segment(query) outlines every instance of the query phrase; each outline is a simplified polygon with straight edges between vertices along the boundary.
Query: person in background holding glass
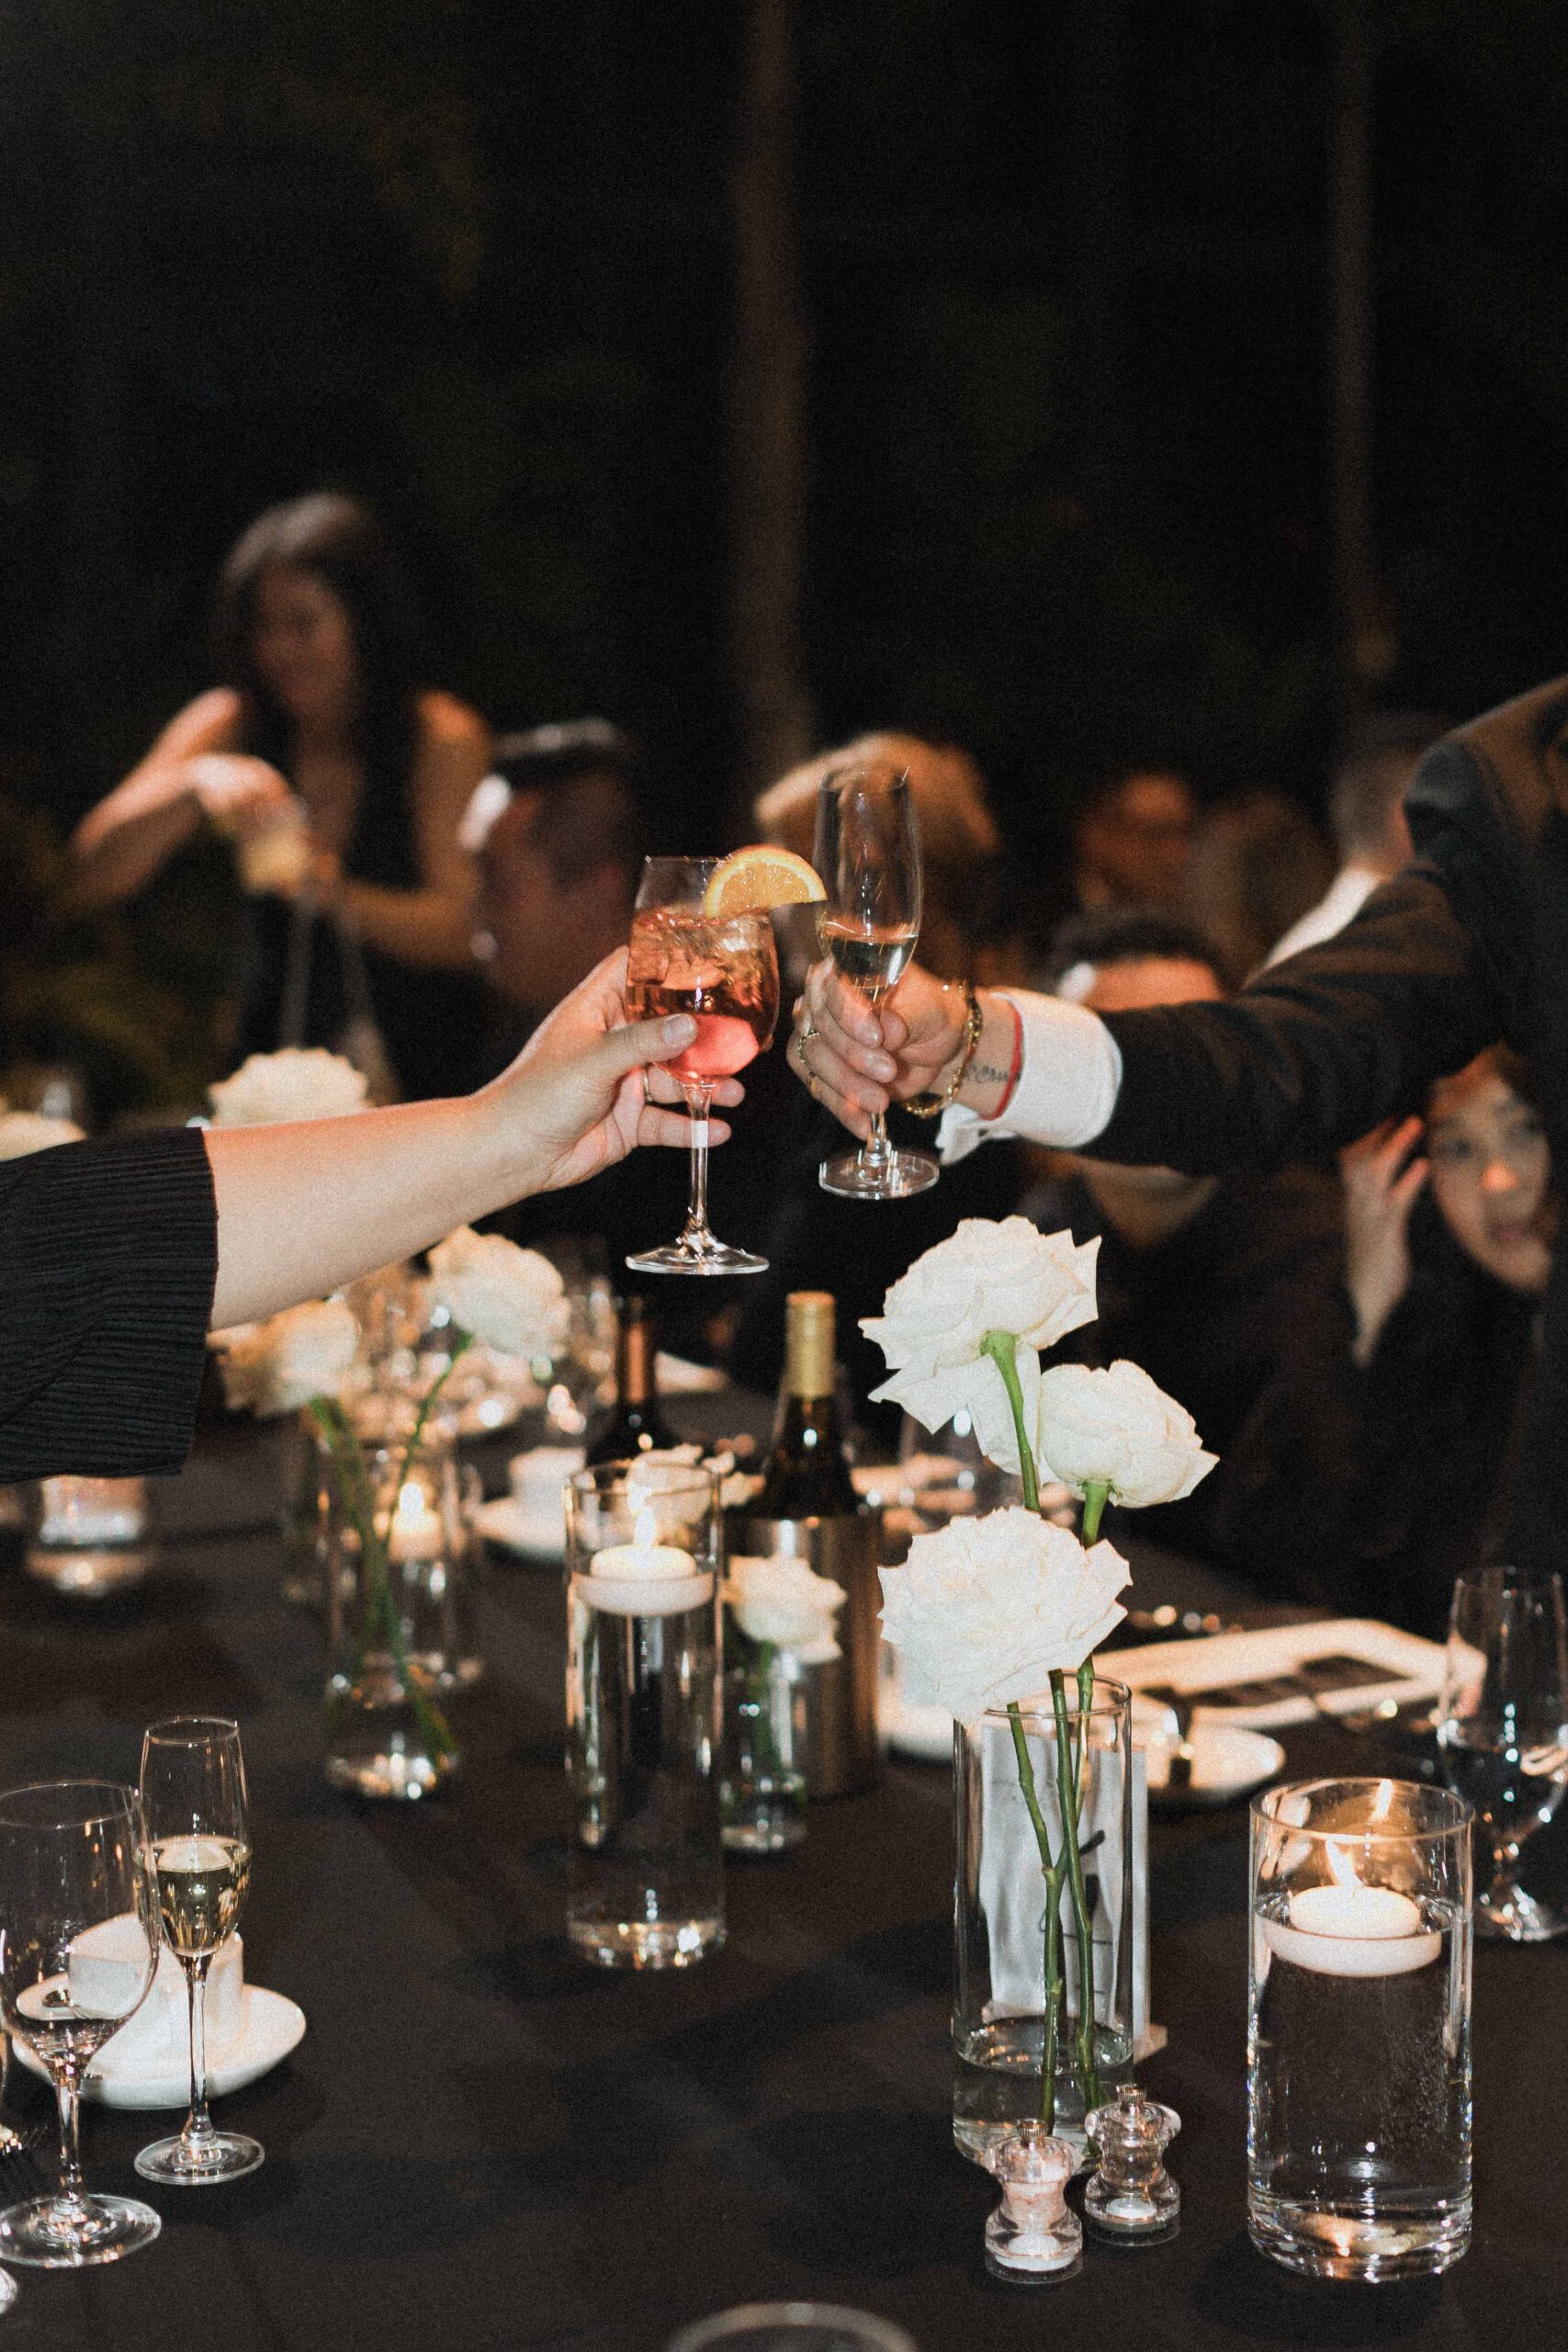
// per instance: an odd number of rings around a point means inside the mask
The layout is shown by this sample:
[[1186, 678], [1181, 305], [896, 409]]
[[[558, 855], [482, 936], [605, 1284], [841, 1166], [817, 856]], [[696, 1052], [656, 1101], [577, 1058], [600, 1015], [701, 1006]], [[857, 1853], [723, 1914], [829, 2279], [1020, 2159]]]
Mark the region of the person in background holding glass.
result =
[[437, 1094], [481, 1075], [463, 1058], [479, 1006], [468, 972], [475, 871], [457, 840], [459, 822], [489, 761], [490, 733], [473, 710], [422, 683], [419, 636], [405, 580], [375, 518], [353, 499], [321, 492], [268, 510], [245, 532], [224, 563], [215, 632], [225, 681], [178, 712], [132, 773], [81, 822], [72, 845], [77, 905], [112, 905], [139, 892], [208, 819], [234, 836], [251, 899], [251, 939], [235, 1059], [286, 1044], [341, 1046], [363, 1068], [385, 1053], [390, 1071], [366, 1069], [376, 1083], [410, 1098]]

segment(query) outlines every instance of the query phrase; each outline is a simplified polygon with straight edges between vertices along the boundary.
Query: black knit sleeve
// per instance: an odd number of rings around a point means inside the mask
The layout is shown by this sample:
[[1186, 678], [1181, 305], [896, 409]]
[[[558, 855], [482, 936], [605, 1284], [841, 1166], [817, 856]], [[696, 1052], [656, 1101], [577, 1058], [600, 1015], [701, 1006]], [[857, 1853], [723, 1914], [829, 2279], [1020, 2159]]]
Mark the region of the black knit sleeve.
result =
[[0, 1482], [69, 1472], [102, 1476], [167, 1472], [181, 1466], [190, 1442], [217, 1266], [217, 1211], [209, 1166], [200, 1132], [180, 1128], [120, 1140], [62, 1146], [0, 1165]]

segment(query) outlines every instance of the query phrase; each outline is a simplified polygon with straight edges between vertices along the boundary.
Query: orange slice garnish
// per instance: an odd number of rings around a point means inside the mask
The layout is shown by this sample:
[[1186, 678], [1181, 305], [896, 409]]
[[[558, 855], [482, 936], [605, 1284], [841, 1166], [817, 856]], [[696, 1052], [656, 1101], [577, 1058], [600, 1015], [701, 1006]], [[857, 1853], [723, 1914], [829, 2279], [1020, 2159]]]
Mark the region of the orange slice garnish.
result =
[[823, 901], [827, 893], [816, 870], [807, 861], [789, 850], [764, 842], [740, 848], [720, 861], [705, 887], [702, 909], [708, 915], [726, 916], [764, 910], [780, 905]]

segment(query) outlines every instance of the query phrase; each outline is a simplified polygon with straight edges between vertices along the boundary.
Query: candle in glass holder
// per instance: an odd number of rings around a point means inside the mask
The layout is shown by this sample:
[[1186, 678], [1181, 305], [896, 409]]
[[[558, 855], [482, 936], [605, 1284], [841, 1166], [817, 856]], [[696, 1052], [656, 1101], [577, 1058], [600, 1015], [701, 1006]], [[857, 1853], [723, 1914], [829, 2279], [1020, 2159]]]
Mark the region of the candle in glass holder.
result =
[[632, 1544], [604, 1547], [591, 1555], [588, 1574], [572, 1579], [582, 1599], [592, 1606], [610, 1613], [660, 1617], [694, 1608], [708, 1599], [713, 1589], [713, 1575], [703, 1571], [694, 1555], [678, 1546], [658, 1543], [655, 1515], [647, 1509], [637, 1514]]
[[1418, 1905], [1395, 1889], [1362, 1883], [1337, 1849], [1330, 1849], [1330, 1864], [1337, 1873], [1332, 1882], [1291, 1892], [1287, 1920], [1265, 1919], [1262, 1923], [1269, 1944], [1280, 1957], [1323, 1974], [1363, 1978], [1392, 1976], [1428, 1965], [1441, 1950], [1441, 1936], [1427, 1928]]

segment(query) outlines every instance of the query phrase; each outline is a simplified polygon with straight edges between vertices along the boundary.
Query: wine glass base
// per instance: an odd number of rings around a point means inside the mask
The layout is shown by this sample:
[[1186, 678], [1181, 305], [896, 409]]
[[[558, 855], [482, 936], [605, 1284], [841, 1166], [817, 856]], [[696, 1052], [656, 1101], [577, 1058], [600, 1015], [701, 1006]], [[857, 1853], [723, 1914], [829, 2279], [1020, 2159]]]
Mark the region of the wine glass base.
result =
[[625, 1262], [629, 1269], [641, 1272], [705, 1276], [760, 1273], [768, 1270], [768, 1261], [761, 1256], [710, 1239], [701, 1246], [682, 1240], [626, 1257]]
[[50, 2195], [0, 2211], [0, 2259], [8, 2264], [51, 2268], [75, 2268], [111, 2262], [152, 2244], [161, 2233], [162, 2218], [151, 2208], [136, 2200], [110, 2196], [88, 2195], [68, 2206], [59, 2195]]
[[1494, 1897], [1483, 1896], [1475, 1904], [1474, 1923], [1476, 1938], [1487, 1940], [1506, 1940], [1518, 1943], [1548, 1940], [1568, 1933], [1568, 1917], [1517, 1886], [1500, 1889]]
[[922, 1193], [937, 1183], [941, 1173], [940, 1163], [931, 1156], [918, 1151], [897, 1150], [879, 1162], [867, 1162], [860, 1154], [845, 1154], [821, 1164], [818, 1174], [819, 1188], [837, 1196], [870, 1201], [897, 1200]]
[[136, 2155], [133, 2167], [140, 2176], [163, 2185], [176, 2187], [216, 2185], [240, 2178], [260, 2167], [265, 2156], [261, 2143], [243, 2134], [210, 2132], [191, 2140], [182, 2132], [149, 2145]]

